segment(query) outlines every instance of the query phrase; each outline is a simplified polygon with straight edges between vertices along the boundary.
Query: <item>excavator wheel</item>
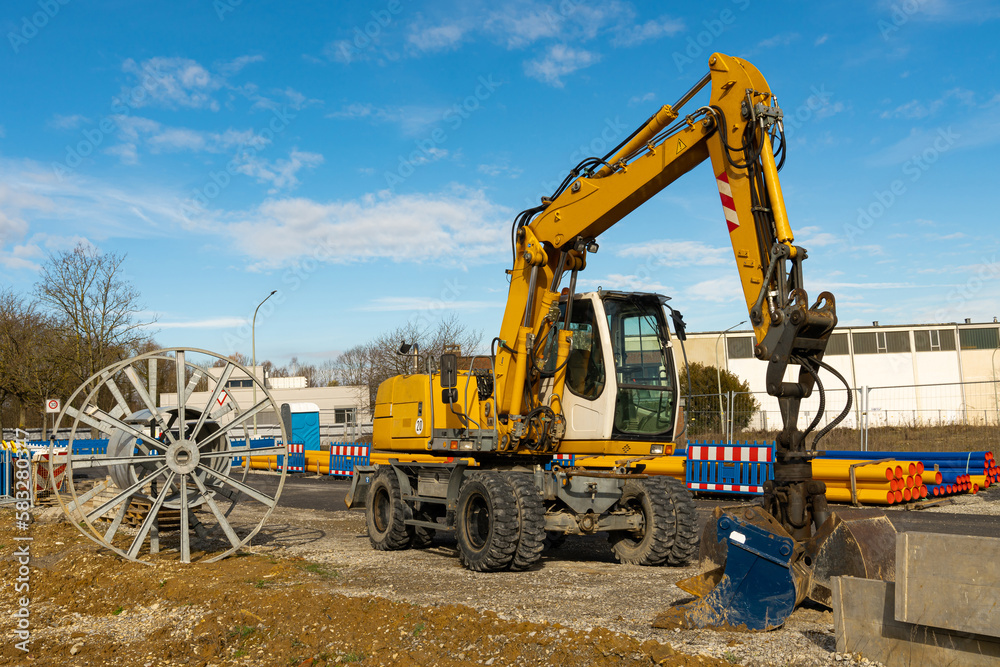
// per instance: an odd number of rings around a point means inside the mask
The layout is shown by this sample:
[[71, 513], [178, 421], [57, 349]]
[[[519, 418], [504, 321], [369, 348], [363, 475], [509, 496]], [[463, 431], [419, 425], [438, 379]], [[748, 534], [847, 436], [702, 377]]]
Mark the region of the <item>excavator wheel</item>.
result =
[[394, 471], [389, 468], [382, 468], [376, 474], [369, 488], [366, 506], [366, 518], [367, 532], [373, 549], [384, 551], [402, 550], [410, 548], [414, 532], [405, 524], [406, 514], [406, 506], [402, 500], [399, 482]]
[[691, 562], [698, 550], [699, 540], [698, 520], [693, 499], [685, 484], [681, 481], [671, 477], [661, 476], [650, 479], [661, 485], [670, 498], [671, 511], [668, 515], [672, 520], [673, 543], [667, 555], [666, 564], [675, 567], [684, 566]]
[[629, 480], [625, 482], [619, 505], [622, 509], [629, 509], [641, 513], [644, 526], [640, 531], [615, 531], [608, 533], [616, 559], [625, 564], [655, 566], [665, 562], [673, 544], [672, 507], [671, 498], [664, 485], [652, 478]]
[[499, 473], [490, 471], [473, 472], [465, 481], [459, 492], [455, 521], [456, 535], [460, 559], [467, 569], [482, 572], [498, 571], [507, 568], [512, 562], [517, 545], [519, 532], [518, 505], [513, 488]]
[[419, 526], [414, 528], [414, 532], [411, 547], [415, 549], [423, 549], [427, 548], [432, 544], [435, 532], [435, 530]]
[[519, 473], [507, 476], [516, 496], [520, 527], [517, 545], [511, 565], [511, 570], [518, 571], [530, 569], [539, 559], [543, 550], [546, 533], [544, 526], [545, 507], [541, 495], [530, 474]]

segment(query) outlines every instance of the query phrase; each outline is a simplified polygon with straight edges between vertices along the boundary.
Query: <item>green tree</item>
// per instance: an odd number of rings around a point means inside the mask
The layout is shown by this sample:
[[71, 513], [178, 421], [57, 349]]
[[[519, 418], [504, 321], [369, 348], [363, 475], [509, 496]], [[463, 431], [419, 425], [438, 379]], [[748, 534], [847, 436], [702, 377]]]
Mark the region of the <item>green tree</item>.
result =
[[[732, 412], [734, 432], [746, 429], [752, 418], [761, 407], [751, 391], [749, 383], [726, 369], [718, 369], [713, 366], [693, 361], [681, 375], [680, 384], [681, 392], [686, 398], [685, 416], [688, 423], [689, 435], [720, 434], [724, 431], [720, 417], [720, 384], [722, 396], [722, 414], [727, 415], [729, 409], [727, 393], [735, 392]], [[688, 372], [690, 372], [691, 393], [688, 397]]]

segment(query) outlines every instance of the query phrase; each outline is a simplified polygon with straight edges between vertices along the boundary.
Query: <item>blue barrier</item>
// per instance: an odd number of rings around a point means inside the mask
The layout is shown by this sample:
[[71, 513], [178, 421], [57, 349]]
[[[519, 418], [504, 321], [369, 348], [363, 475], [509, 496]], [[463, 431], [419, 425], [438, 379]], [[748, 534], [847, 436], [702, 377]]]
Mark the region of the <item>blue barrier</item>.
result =
[[370, 446], [358, 444], [335, 444], [331, 443], [329, 457], [329, 474], [333, 476], [346, 477], [353, 476], [354, 466], [366, 466], [370, 464]]
[[[26, 451], [14, 451], [3, 447], [0, 451], [0, 498], [16, 498], [16, 487], [17, 481], [15, 473], [18, 468], [26, 470], [30, 470], [31, 453]], [[25, 460], [29, 464], [20, 466], [16, 465], [18, 460]], [[30, 490], [30, 479], [27, 487], [22, 487], [22, 491], [27, 489]]]
[[[72, 453], [75, 455], [106, 455], [108, 443], [108, 439], [74, 439]], [[50, 441], [30, 441], [28, 445], [34, 447], [49, 447]], [[57, 449], [65, 449], [68, 445], [69, 440], [56, 440], [55, 445]]]
[[762, 495], [765, 482], [773, 479], [774, 446], [769, 444], [747, 443], [733, 445], [695, 442], [687, 446], [686, 486], [693, 491], [733, 494]]

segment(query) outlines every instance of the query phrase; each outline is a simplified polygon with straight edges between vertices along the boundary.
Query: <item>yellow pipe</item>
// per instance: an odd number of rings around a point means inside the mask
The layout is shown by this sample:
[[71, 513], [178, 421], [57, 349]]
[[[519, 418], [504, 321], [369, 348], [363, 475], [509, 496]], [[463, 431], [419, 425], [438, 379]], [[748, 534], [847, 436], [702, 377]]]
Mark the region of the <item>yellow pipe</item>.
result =
[[[867, 489], [859, 489], [857, 492], [857, 498], [860, 503], [865, 504], [891, 505], [896, 501], [893, 492], [889, 491], [882, 491]], [[851, 502], [851, 494], [850, 489], [828, 488], [826, 494], [827, 499], [834, 502], [842, 502], [847, 503]]]

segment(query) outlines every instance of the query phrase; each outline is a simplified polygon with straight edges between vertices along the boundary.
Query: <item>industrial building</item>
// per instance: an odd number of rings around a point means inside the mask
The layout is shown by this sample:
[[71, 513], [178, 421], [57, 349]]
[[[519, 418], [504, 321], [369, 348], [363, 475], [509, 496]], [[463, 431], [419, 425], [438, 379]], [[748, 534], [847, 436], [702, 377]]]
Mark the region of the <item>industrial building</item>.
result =
[[[826, 352], [825, 361], [840, 372], [857, 393], [853, 413], [844, 423], [854, 427], [861, 412], [867, 409], [870, 422], [891, 424], [964, 423], [1000, 423], [997, 382], [1000, 359], [1000, 327], [996, 322], [976, 324], [967, 319], [963, 324], [893, 325], [839, 326], [832, 335]], [[767, 365], [754, 357], [754, 336], [751, 330], [689, 333], [686, 343], [688, 360], [728, 370], [747, 382], [761, 405], [761, 419], [779, 420], [777, 400], [767, 395], [765, 381]], [[830, 419], [838, 413], [844, 402], [843, 384], [824, 371], [822, 375], [829, 394], [827, 409]], [[815, 397], [803, 402], [803, 414], [817, 409]]]

